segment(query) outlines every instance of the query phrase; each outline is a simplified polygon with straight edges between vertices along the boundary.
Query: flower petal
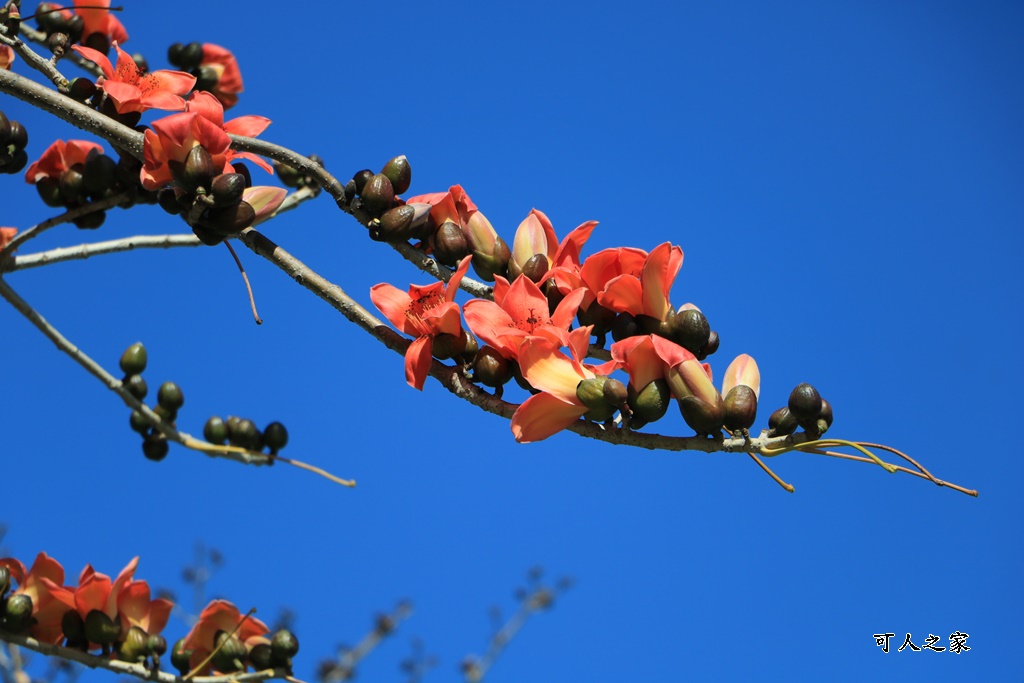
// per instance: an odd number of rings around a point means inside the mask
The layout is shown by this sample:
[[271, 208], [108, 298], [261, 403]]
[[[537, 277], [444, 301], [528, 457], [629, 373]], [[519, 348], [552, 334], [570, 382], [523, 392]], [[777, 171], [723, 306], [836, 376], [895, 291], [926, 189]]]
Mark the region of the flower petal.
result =
[[528, 443], [543, 440], [570, 426], [589, 410], [580, 403], [567, 403], [546, 392], [532, 396], [522, 403], [513, 415], [511, 422], [511, 428], [517, 443]]
[[405, 371], [407, 383], [415, 389], [422, 390], [432, 362], [432, 337], [426, 335], [418, 338], [410, 344], [405, 355]]

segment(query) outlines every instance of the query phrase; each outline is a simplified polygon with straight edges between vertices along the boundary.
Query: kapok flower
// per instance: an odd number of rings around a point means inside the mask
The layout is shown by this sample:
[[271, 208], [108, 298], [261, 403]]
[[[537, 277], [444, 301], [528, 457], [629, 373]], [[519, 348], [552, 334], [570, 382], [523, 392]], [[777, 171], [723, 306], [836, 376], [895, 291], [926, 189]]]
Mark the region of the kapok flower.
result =
[[57, 140], [46, 149], [40, 158], [29, 166], [26, 172], [25, 179], [30, 184], [36, 184], [41, 178], [51, 178], [58, 181], [63, 174], [74, 165], [79, 164], [84, 165], [90, 151], [96, 150], [99, 154], [103, 152], [102, 146], [93, 142], [78, 140], [70, 140], [66, 142], [62, 140]]
[[122, 639], [133, 625], [143, 629], [148, 635], [158, 635], [166, 625], [173, 607], [173, 602], [163, 598], [151, 599], [150, 589], [146, 581], [132, 581], [123, 586], [117, 597], [117, 610], [121, 617]]
[[402, 332], [415, 338], [405, 353], [405, 370], [407, 382], [416, 389], [422, 390], [430, 367], [434, 340], [438, 335], [445, 334], [461, 337], [462, 331], [459, 305], [454, 300], [458, 287], [468, 268], [471, 259], [468, 255], [462, 259], [448, 283], [436, 282], [426, 286], [411, 285], [406, 293], [387, 283], [378, 284], [371, 288], [370, 297], [377, 308]]
[[[82, 619], [86, 621], [91, 611], [99, 611], [106, 615], [114, 624], [118, 624], [118, 606], [119, 596], [122, 591], [132, 581], [139, 559], [136, 555], [122, 570], [114, 580], [107, 575], [95, 571], [91, 565], [87, 564], [80, 574], [78, 585], [74, 592], [74, 607]], [[100, 645], [92, 645], [93, 649]]]
[[162, 70], [142, 74], [132, 57], [121, 49], [116, 41], [112, 44], [118, 55], [116, 69], [105, 54], [92, 48], [75, 45], [71, 48], [84, 58], [98, 64], [103, 74], [95, 83], [113, 103], [117, 113], [143, 112], [149, 109], [180, 111], [186, 108], [183, 96], [191, 91], [196, 81], [194, 76], [180, 71]]
[[0, 69], [9, 70], [11, 65], [14, 61], [16, 56], [14, 50], [10, 47], [6, 45], [0, 45]]
[[543, 337], [535, 336], [528, 337], [519, 348], [519, 363], [523, 375], [530, 384], [541, 392], [532, 396], [522, 403], [512, 417], [511, 428], [517, 442], [526, 443], [542, 440], [568, 427], [591, 410], [579, 397], [577, 391], [581, 382], [608, 375], [618, 367], [617, 361], [610, 361], [599, 366], [589, 366], [581, 362], [589, 343], [590, 327], [581, 327], [570, 333], [571, 358], [559, 350], [559, 344]]
[[544, 213], [536, 209], [532, 209], [529, 215], [519, 224], [514, 238], [509, 267], [509, 277], [514, 280], [523, 271], [530, 259], [538, 255], [544, 255], [546, 262], [545, 272], [556, 266], [562, 266], [570, 272], [579, 268], [579, 257], [583, 246], [596, 226], [597, 221], [587, 221], [572, 231], [559, 243], [551, 222]]
[[546, 337], [560, 347], [568, 344], [568, 329], [574, 318], [584, 294], [583, 288], [572, 292], [561, 301], [553, 314], [549, 314], [548, 300], [537, 285], [527, 277], [519, 276], [511, 286], [503, 277], [497, 275], [494, 290], [494, 301], [475, 299], [465, 303], [465, 316], [467, 323], [476, 336], [499, 351], [503, 357], [513, 360], [517, 359], [520, 346], [527, 337], [532, 335]]
[[251, 616], [245, 618], [235, 605], [225, 600], [213, 600], [203, 609], [198, 621], [184, 639], [183, 650], [193, 650], [191, 661], [192, 666], [196, 667], [209, 656], [215, 647], [215, 640], [218, 632], [231, 633], [248, 646], [260, 640], [270, 630], [263, 622]]
[[0, 227], [0, 250], [7, 246], [17, 233], [17, 228], [9, 227]]
[[602, 250], [586, 258], [582, 263], [579, 273], [579, 277], [583, 284], [588, 290], [581, 307], [585, 310], [603, 293], [608, 283], [623, 275], [639, 277], [648, 254], [640, 249], [629, 247], [619, 247]]
[[760, 378], [759, 369], [754, 359], [747, 354], [740, 354], [729, 365], [723, 377], [722, 396], [727, 396], [734, 387], [742, 385], [746, 386], [753, 390], [754, 394], [759, 398]]
[[238, 101], [238, 94], [244, 90], [241, 73], [236, 59], [232, 52], [218, 45], [205, 43], [202, 46], [202, 60], [200, 64], [200, 70], [207, 66], [216, 76], [216, 83], [209, 90], [220, 102], [225, 109], [235, 106]]
[[597, 295], [598, 302], [607, 309], [617, 312], [625, 312], [634, 315], [646, 315], [663, 322], [672, 308], [669, 298], [669, 293], [683, 261], [683, 253], [681, 248], [666, 242], [655, 248], [645, 259], [639, 274], [632, 272], [625, 272], [606, 281], [603, 288]]
[[250, 136], [259, 135], [270, 123], [269, 119], [257, 116], [243, 116], [225, 122], [223, 118], [223, 107], [211, 93], [197, 92], [188, 97], [186, 113], [175, 114], [153, 122], [151, 130], [146, 131], [144, 139], [144, 164], [140, 173], [142, 185], [149, 190], [157, 190], [174, 180], [168, 162], [184, 163], [193, 147], [201, 144], [212, 157], [214, 164], [226, 173], [231, 172], [231, 160], [244, 157], [273, 174], [272, 167], [256, 155], [245, 152], [239, 153], [230, 149], [231, 141], [227, 133]]
[[[110, 0], [74, 0], [76, 14], [82, 17], [84, 24], [82, 35], [82, 43], [87, 42], [91, 34], [99, 34], [105, 37], [109, 43], [123, 43], [127, 41], [129, 36], [122, 23], [109, 10]], [[60, 7], [54, 4], [55, 9]]]
[[24, 566], [19, 560], [12, 558], [0, 559], [0, 566], [6, 567], [19, 586], [12, 594], [25, 594], [31, 598], [34, 623], [30, 628], [30, 633], [39, 641], [52, 644], [58, 644], [63, 637], [62, 618], [67, 611], [74, 609], [74, 602], [71, 590], [63, 586], [65, 575], [63, 567], [44, 552], [40, 551], [30, 571], [26, 571]]

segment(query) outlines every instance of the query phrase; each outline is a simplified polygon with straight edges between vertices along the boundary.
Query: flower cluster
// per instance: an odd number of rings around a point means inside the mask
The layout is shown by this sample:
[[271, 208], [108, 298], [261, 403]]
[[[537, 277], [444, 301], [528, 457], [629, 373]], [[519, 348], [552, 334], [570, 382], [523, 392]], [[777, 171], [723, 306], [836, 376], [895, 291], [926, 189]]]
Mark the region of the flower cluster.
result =
[[128, 39], [128, 34], [125, 28], [111, 11], [109, 0], [74, 0], [74, 9], [65, 9], [61, 4], [44, 2], [39, 4], [34, 14], [40, 30], [50, 39], [55, 35], [65, 35], [70, 43], [80, 43], [106, 55], [113, 42], [125, 43]]
[[[133, 558], [114, 579], [86, 564], [75, 586], [65, 585], [65, 570], [59, 562], [41, 551], [29, 570], [16, 558], [0, 558], [0, 630], [28, 634], [43, 643], [58, 644], [88, 652], [98, 650], [124, 662], [149, 663], [157, 669], [159, 659], [168, 649], [162, 632], [167, 624], [174, 604], [164, 598], [153, 599], [147, 582], [134, 579], [139, 557]], [[191, 671], [232, 673], [246, 670], [250, 665], [259, 670], [277, 668], [290, 670], [292, 657], [298, 652], [298, 640], [289, 632], [281, 629], [268, 639], [269, 630], [262, 621], [243, 614], [227, 600], [213, 600], [203, 611], [189, 633], [174, 645], [171, 656], [172, 663], [184, 675]]]
[[[406, 353], [406, 382], [422, 390], [432, 361], [458, 357], [472, 370], [472, 379], [503, 394], [503, 386], [512, 378], [533, 394], [516, 409], [511, 426], [517, 442], [544, 440], [582, 418], [637, 429], [664, 416], [674, 398], [685, 422], [700, 435], [747, 434], [755, 419], [760, 387], [760, 372], [753, 358], [743, 353], [731, 362], [718, 389], [705, 359], [717, 350], [720, 342], [704, 314], [691, 302], [675, 308], [669, 295], [683, 261], [682, 248], [665, 242], [649, 252], [629, 247], [608, 248], [583, 258], [583, 248], [598, 223], [587, 220], [559, 240], [548, 216], [534, 208], [518, 226], [510, 249], [461, 187], [403, 199], [395, 195], [409, 188], [411, 173], [405, 156], [390, 161], [378, 175], [362, 170], [349, 184], [354, 210], [369, 215], [370, 236], [392, 242], [414, 238], [441, 263], [456, 267], [449, 282], [411, 287], [405, 292], [383, 282], [371, 289], [371, 300], [398, 329], [414, 338]], [[808, 431], [823, 432], [831, 422], [831, 408], [809, 395], [802, 413], [771, 427], [779, 433], [798, 423]], [[454, 295], [471, 262], [480, 278], [494, 282], [493, 300], [473, 299], [464, 305], [465, 327]], [[611, 359], [597, 365], [586, 362], [595, 351]], [[614, 343], [604, 350], [609, 333]], [[624, 372], [622, 381], [611, 375]]]

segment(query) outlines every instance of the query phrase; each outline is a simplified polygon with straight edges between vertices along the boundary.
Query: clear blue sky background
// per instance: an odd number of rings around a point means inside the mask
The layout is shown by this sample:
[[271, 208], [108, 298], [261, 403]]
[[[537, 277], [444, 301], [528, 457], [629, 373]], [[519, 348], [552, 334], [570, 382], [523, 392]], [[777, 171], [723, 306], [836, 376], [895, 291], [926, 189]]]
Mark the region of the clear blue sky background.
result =
[[[179, 577], [198, 539], [221, 550], [228, 562], [208, 587], [271, 620], [281, 606], [294, 608], [302, 647], [296, 674], [310, 680], [317, 660], [365, 633], [374, 614], [409, 596], [416, 615], [360, 669], [361, 681], [394, 681], [416, 635], [441, 662], [427, 680], [452, 681], [461, 656], [482, 650], [489, 634], [488, 605], [514, 608], [513, 590], [534, 563], [578, 582], [553, 610], [530, 623], [490, 674], [491, 681], [863, 680], [1020, 681], [1021, 459], [1014, 442], [1021, 415], [1019, 346], [1024, 163], [1024, 10], [1013, 2], [655, 3], [322, 3], [312, 6], [253, 1], [182, 9], [163, 3], [125, 2], [130, 47], [160, 69], [169, 42], [196, 40], [223, 43], [240, 59], [247, 90], [232, 114], [263, 114], [275, 122], [262, 137], [322, 158], [340, 178], [406, 153], [414, 166], [412, 193], [438, 191], [460, 182], [507, 240], [532, 207], [548, 212], [560, 236], [586, 219], [601, 221], [585, 253], [620, 244], [649, 249], [666, 239], [682, 245], [686, 256], [672, 299], [700, 304], [722, 337], [717, 373], [739, 352], [753, 354], [763, 374], [761, 422], [801, 380], [815, 384], [836, 408], [835, 436], [889, 443], [913, 454], [938, 476], [981, 491], [978, 499], [865, 465], [802, 455], [781, 456], [770, 464], [797, 492], [786, 494], [745, 456], [640, 452], [563, 435], [529, 447], [514, 444], [507, 422], [464, 405], [431, 380], [422, 394], [405, 386], [401, 360], [252, 253], [242, 253], [266, 324], [254, 326], [236, 269], [224, 248], [116, 255], [11, 275], [6, 279], [70, 338], [111, 369], [127, 344], [143, 339], [150, 352], [150, 387], [172, 378], [187, 392], [180, 427], [196, 434], [211, 413], [284, 421], [292, 434], [286, 453], [360, 481], [349, 491], [297, 470], [248, 468], [177, 449], [159, 465], [143, 459], [124, 407], [8, 307], [0, 307], [4, 357], [0, 411], [6, 545], [29, 562], [40, 549], [59, 557], [74, 577], [86, 561], [111, 574], [140, 553], [140, 576], [188, 595]], [[270, 236], [367, 305], [370, 285], [429, 281], [323, 197], [265, 227]], [[25, 251], [141, 233], [186, 232], [186, 226], [151, 206], [112, 215], [98, 233], [55, 229]], [[18, 177], [3, 177], [0, 223], [24, 228], [52, 214]], [[29, 126], [33, 159], [53, 139], [86, 136], [4, 97], [0, 108]], [[970, 653], [895, 652], [908, 631], [916, 642], [968, 632]], [[871, 636], [897, 633], [888, 655]], [[675, 416], [658, 429], [690, 433]]]

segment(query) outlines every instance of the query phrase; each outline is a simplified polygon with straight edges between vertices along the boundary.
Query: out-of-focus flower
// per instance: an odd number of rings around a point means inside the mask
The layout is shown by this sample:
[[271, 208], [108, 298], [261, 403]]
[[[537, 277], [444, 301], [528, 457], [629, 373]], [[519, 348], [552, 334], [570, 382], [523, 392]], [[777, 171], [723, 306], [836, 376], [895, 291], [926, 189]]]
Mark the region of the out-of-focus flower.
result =
[[212, 600], [201, 613], [198, 621], [185, 638], [183, 646], [183, 650], [193, 650], [191, 661], [193, 667], [197, 666], [211, 654], [215, 647], [215, 640], [218, 632], [231, 633], [243, 643], [249, 646], [258, 642], [265, 642], [262, 638], [269, 630], [263, 622], [251, 616], [247, 618], [243, 616], [235, 605], [225, 600]]
[[424, 286], [411, 285], [406, 293], [387, 283], [378, 284], [371, 288], [370, 296], [374, 304], [392, 323], [397, 329], [415, 338], [405, 353], [405, 370], [407, 382], [416, 389], [422, 390], [430, 367], [434, 338], [443, 333], [461, 338], [462, 331], [459, 305], [454, 300], [458, 287], [468, 268], [472, 257], [466, 256], [459, 264], [448, 283], [437, 282]]
[[4, 45], [0, 45], [0, 69], [10, 70], [10, 66], [14, 61], [16, 56], [14, 51], [11, 47]]
[[183, 96], [191, 91], [196, 81], [194, 76], [180, 71], [160, 70], [143, 74], [132, 57], [121, 49], [115, 40], [113, 45], [118, 55], [116, 69], [104, 53], [91, 48], [74, 45], [72, 49], [86, 59], [96, 63], [101, 69], [103, 76], [97, 79], [96, 86], [103, 90], [113, 103], [117, 113], [143, 112], [149, 109], [180, 111], [186, 108]]
[[206, 89], [214, 95], [226, 109], [236, 105], [238, 101], [238, 94], [244, 90], [242, 76], [236, 59], [232, 52], [218, 45], [205, 43], [202, 46], [202, 60], [199, 67], [201, 73], [200, 84], [204, 87], [207, 73], [211, 73], [215, 76], [216, 80], [212, 87]]
[[7, 246], [17, 233], [17, 229], [12, 227], [0, 227], [0, 250]]
[[12, 558], [0, 559], [0, 566], [6, 567], [19, 586], [12, 594], [24, 594], [32, 599], [32, 613], [35, 623], [30, 626], [30, 633], [39, 641], [52, 644], [59, 643], [63, 636], [61, 624], [64, 614], [68, 611], [74, 609], [74, 599], [71, 590], [63, 586], [65, 575], [63, 567], [44, 552], [40, 551], [30, 571], [26, 571], [24, 566], [19, 560]]
[[[129, 36], [124, 26], [114, 14], [109, 11], [110, 0], [74, 0], [76, 14], [82, 17], [84, 24], [82, 35], [82, 42], [86, 43], [93, 34], [99, 34], [106, 38], [109, 44], [126, 42]], [[59, 9], [59, 4], [53, 6]]]
[[147, 581], [132, 581], [124, 585], [117, 597], [117, 609], [121, 617], [122, 639], [133, 625], [139, 627], [149, 635], [158, 635], [166, 625], [174, 603], [161, 597], [151, 601], [151, 593]]
[[77, 164], [84, 165], [90, 151], [95, 150], [99, 153], [103, 151], [101, 146], [93, 142], [78, 140], [70, 140], [66, 142], [62, 140], [57, 140], [46, 149], [40, 158], [29, 166], [26, 172], [25, 178], [28, 183], [33, 184], [46, 177], [58, 180], [68, 169]]

